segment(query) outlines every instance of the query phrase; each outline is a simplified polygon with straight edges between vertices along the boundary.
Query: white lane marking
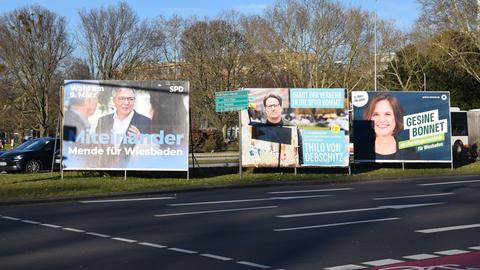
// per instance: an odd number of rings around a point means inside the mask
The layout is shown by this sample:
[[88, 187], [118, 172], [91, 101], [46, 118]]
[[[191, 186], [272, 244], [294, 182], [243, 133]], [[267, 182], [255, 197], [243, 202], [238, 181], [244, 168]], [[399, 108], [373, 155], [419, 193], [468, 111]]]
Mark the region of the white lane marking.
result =
[[265, 207], [261, 207], [241, 208], [232, 209], [214, 210], [207, 211], [187, 212], [177, 213], [167, 214], [163, 214], [153, 215], [156, 217], [165, 217], [174, 216], [189, 215], [202, 214], [213, 213], [230, 212], [243, 211], [252, 210], [269, 209], [279, 207], [277, 206], [266, 206]]
[[138, 241], [136, 240], [130, 239], [118, 237], [115, 237], [111, 238], [111, 239], [124, 242], [131, 243], [135, 243]]
[[471, 183], [480, 182], [480, 180], [467, 180], [463, 181], [459, 181], [443, 182], [432, 183], [418, 184], [421, 186], [428, 186], [443, 185], [456, 184]]
[[146, 242], [141, 242], [137, 244], [150, 247], [159, 248], [166, 248], [167, 246], [157, 244]]
[[263, 269], [270, 269], [271, 267], [269, 266], [258, 264], [246, 261], [237, 261], [238, 264], [240, 264], [244, 265], [258, 268]]
[[298, 227], [286, 228], [274, 229], [274, 231], [278, 232], [289, 231], [298, 230], [311, 229], [329, 227], [340, 226], [358, 224], [367, 223], [378, 222], [396, 220], [401, 219], [397, 217], [392, 217], [394, 218], [375, 219], [371, 220], [364, 220], [349, 222], [337, 223], [308, 226]]
[[148, 198], [144, 198], [126, 199], [118, 199], [100, 200], [92, 200], [78, 201], [81, 203], [100, 203], [119, 202], [124, 202], [141, 201], [160, 200], [176, 199], [173, 197], [150, 197]]
[[404, 258], [412, 260], [422, 260], [434, 258], [438, 257], [440, 256], [429, 254], [418, 254], [414, 255], [411, 255], [402, 257]]
[[29, 220], [19, 220], [25, 223], [33, 224], [38, 225], [36, 224], [40, 224], [40, 222]]
[[363, 264], [373, 266], [381, 266], [404, 262], [404, 261], [392, 259], [382, 259], [384, 260], [380, 260], [365, 262], [363, 262]]
[[206, 253], [202, 254], [199, 255], [205, 257], [206, 257], [219, 260], [224, 261], [230, 261], [234, 259], [226, 257], [210, 254]]
[[461, 254], [470, 253], [470, 251], [454, 249], [450, 250], [448, 250], [436, 252], [433, 252], [436, 254], [449, 256], [452, 255], [456, 255]]
[[218, 204], [235, 203], [252, 202], [261, 201], [282, 200], [290, 200], [299, 199], [314, 198], [329, 197], [334, 195], [315, 195], [313, 196], [302, 196], [280, 197], [270, 197], [266, 198], [250, 199], [230, 200], [216, 201], [206, 201], [200, 202], [184, 203], [168, 204], [168, 206], [186, 206], [199, 205]]
[[61, 228], [64, 230], [74, 232], [80, 233], [84, 233], [86, 231], [82, 230], [73, 228]]
[[61, 228], [62, 226], [55, 225], [53, 224], [42, 223], [39, 225], [52, 228]]
[[179, 252], [189, 254], [194, 254], [198, 253], [198, 252], [190, 250], [178, 248], [168, 248], [168, 250]]
[[476, 246], [472, 247], [469, 247], [469, 249], [478, 250], [480, 250], [480, 246]]
[[15, 221], [19, 221], [21, 219], [17, 218], [8, 216], [3, 216], [2, 218]]
[[338, 191], [342, 191], [353, 190], [353, 188], [339, 188], [335, 189], [324, 189], [306, 190], [298, 190], [282, 191], [266, 192], [269, 194], [283, 194], [296, 193], [300, 193], [319, 192], [323, 192]]
[[92, 232], [86, 232], [87, 235], [89, 235], [105, 238], [111, 238], [111, 236], [109, 235], [103, 234]]
[[350, 264], [348, 265], [337, 266], [333, 267], [325, 268], [327, 270], [357, 270], [367, 268], [364, 266], [362, 266]]
[[[86, 232], [82, 230], [73, 228], [64, 227], [57, 225], [28, 220], [24, 220], [17, 218], [6, 216], [0, 215], [1, 218], [12, 220], [16, 221], [25, 222], [32, 224], [54, 228], [72, 232], [81, 233], [88, 235], [96, 236], [104, 238], [109, 238], [113, 240], [125, 242], [130, 243], [136, 243], [140, 245], [157, 248], [167, 248], [167, 246], [160, 245], [146, 242], [138, 242], [137, 240], [125, 238], [117, 237], [112, 237], [108, 235], [92, 232]], [[203, 253], [198, 255], [200, 256], [207, 257], [213, 259], [227, 261], [231, 261], [235, 259], [222, 256], [207, 253]], [[249, 266], [265, 269], [268, 269], [272, 267], [245, 261], [237, 261], [237, 263]], [[190, 250], [178, 248], [168, 248], [168, 250], [189, 254], [198, 254], [198, 252]], [[285, 270], [283, 269], [276, 269], [279, 270]]]
[[200, 205], [215, 204], [234, 203], [250, 202], [261, 201], [268, 201], [273, 199], [271, 198], [263, 198], [259, 199], [249, 199], [235, 200], [215, 201], [208, 201], [198, 202], [186, 203], [168, 204], [168, 206], [183, 206]]
[[275, 217], [283, 218], [304, 217], [304, 216], [325, 215], [331, 214], [348, 213], [353, 212], [372, 211], [377, 210], [392, 209], [396, 209], [396, 210], [400, 209], [411, 208], [416, 207], [431, 206], [442, 204], [445, 204], [442, 202], [438, 203], [417, 204], [397, 205], [389, 205], [370, 208], [349, 209], [345, 210], [329, 211], [320, 212], [302, 213], [298, 214], [280, 215]]
[[387, 197], [375, 198], [372, 200], [391, 200], [395, 199], [412, 198], [417, 198], [428, 197], [443, 196], [452, 195], [455, 193], [439, 193], [435, 194], [427, 194], [419, 195], [405, 196], [391, 197]]
[[450, 231], [457, 230], [468, 229], [472, 228], [476, 228], [480, 227], [480, 224], [471, 224], [467, 225], [463, 225], [446, 227], [434, 228], [429, 229], [417, 230], [414, 232], [425, 233], [434, 233]]
[[301, 199], [316, 198], [331, 197], [336, 195], [312, 195], [310, 196], [299, 196], [281, 197], [273, 197], [270, 199], [277, 200], [292, 200]]

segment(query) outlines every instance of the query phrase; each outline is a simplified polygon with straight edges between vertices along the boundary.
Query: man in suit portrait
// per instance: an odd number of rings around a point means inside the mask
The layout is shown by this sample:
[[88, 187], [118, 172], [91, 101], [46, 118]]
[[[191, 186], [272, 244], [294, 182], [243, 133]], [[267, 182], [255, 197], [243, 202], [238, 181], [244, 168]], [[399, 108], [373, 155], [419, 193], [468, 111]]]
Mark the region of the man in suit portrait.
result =
[[64, 119], [64, 138], [69, 141], [75, 141], [76, 137], [83, 131], [87, 132], [88, 129], [90, 129], [90, 123], [88, 118], [94, 114], [97, 108], [98, 100], [96, 93], [90, 96], [86, 97], [71, 97], [69, 100], [69, 106], [65, 112]]
[[64, 125], [63, 130], [64, 148], [63, 165], [67, 168], [73, 167], [82, 168], [90, 168], [92, 164], [95, 164], [95, 159], [91, 157], [71, 155], [67, 154], [69, 149], [81, 148], [82, 149], [90, 149], [92, 146], [82, 143], [81, 138], [84, 138], [93, 131], [90, 130], [91, 126], [89, 119], [96, 111], [98, 103], [98, 92], [82, 92], [82, 95], [77, 94], [70, 96], [68, 105], [64, 114]]
[[132, 136], [138, 136], [142, 134], [150, 133], [151, 127], [151, 119], [143, 115], [138, 113], [134, 110], [135, 100], [136, 98], [134, 89], [126, 87], [121, 87], [112, 89], [112, 98], [115, 109], [115, 112], [101, 117], [98, 121], [96, 132], [97, 134], [106, 133], [114, 137], [112, 146], [117, 149], [121, 150], [115, 158], [108, 157], [112, 164], [106, 165], [104, 167], [119, 168], [124, 167], [128, 162], [128, 158], [125, 154], [125, 148], [133, 148], [136, 144], [129, 143], [126, 138]]

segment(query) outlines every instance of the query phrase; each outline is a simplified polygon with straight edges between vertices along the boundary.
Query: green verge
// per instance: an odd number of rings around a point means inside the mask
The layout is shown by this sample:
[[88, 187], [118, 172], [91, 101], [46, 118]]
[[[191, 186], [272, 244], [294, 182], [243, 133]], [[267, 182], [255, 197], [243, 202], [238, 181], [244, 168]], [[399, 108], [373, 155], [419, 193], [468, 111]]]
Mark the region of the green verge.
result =
[[[219, 186], [229, 186], [255, 184], [293, 183], [303, 181], [318, 183], [367, 181], [378, 179], [400, 179], [404, 177], [472, 174], [480, 174], [480, 160], [451, 170], [448, 164], [441, 164], [435, 167], [430, 164], [405, 164], [406, 169], [402, 170], [401, 164], [390, 165], [354, 164], [352, 168], [352, 175], [348, 175], [347, 169], [327, 169], [323, 168], [309, 169], [299, 169], [297, 175], [293, 174], [293, 169], [285, 169], [281, 172], [255, 172], [251, 169], [247, 169], [243, 174], [243, 178], [241, 180], [238, 173], [232, 173], [236, 168], [230, 169], [230, 173], [221, 175], [218, 174], [210, 177], [198, 177], [194, 171], [189, 174], [193, 177], [189, 180], [183, 178], [187, 174], [177, 173], [177, 178], [154, 178], [128, 177], [126, 182], [122, 176], [99, 176], [99, 174], [83, 175], [77, 172], [65, 172], [63, 181], [60, 177], [60, 173], [16, 174], [0, 174], [0, 202], [37, 199], [71, 198], [134, 192], [149, 192], [167, 190], [173, 190]], [[205, 172], [212, 171], [212, 168], [204, 168]], [[220, 171], [216, 167], [214, 171]]]

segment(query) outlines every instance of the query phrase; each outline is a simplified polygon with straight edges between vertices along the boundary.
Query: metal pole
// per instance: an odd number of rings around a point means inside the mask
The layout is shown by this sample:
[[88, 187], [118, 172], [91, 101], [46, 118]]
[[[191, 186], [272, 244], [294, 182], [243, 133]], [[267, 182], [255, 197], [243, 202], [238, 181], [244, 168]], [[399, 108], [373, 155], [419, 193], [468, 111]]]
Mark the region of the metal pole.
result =
[[377, 0], [375, 0], [374, 11], [374, 91], [377, 91]]
[[[60, 135], [62, 139], [62, 145], [63, 143], [63, 135], [64, 131], [63, 122], [64, 117], [63, 113], [64, 107], [64, 86], [61, 87], [60, 96], [60, 113], [62, 121], [60, 127]], [[63, 155], [64, 148], [63, 150], [63, 144], [60, 148], [60, 164], [61, 180], [65, 179], [64, 178], [63, 167], [64, 156]]]
[[127, 178], [127, 170], [124, 170], [124, 179], [126, 182]]
[[57, 120], [57, 123], [55, 133], [55, 139], [53, 155], [51, 167], [51, 172], [49, 173], [53, 174], [54, 166], [54, 165], [56, 161], [56, 151], [58, 146], [57, 144], [58, 132], [60, 120], [61, 117], [60, 116]]
[[241, 181], [243, 177], [242, 166], [242, 134], [241, 117], [241, 111], [239, 111], [239, 121], [238, 125], [239, 129], [239, 139], [239, 171], [240, 179]]

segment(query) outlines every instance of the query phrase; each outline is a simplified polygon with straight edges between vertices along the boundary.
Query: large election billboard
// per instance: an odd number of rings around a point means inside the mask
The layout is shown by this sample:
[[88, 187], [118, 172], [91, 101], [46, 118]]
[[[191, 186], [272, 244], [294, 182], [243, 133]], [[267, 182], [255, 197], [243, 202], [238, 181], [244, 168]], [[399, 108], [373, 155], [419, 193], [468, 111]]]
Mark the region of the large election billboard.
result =
[[402, 92], [398, 91], [376, 92], [352, 91], [354, 160], [360, 162], [451, 162], [452, 158], [451, 145], [450, 99], [449, 92]]
[[343, 167], [348, 166], [349, 160], [348, 150], [349, 138], [348, 132], [349, 126], [344, 89], [308, 88], [248, 88], [249, 104], [248, 111], [241, 111], [242, 137], [242, 167], [300, 167], [304, 166], [327, 167]]
[[188, 170], [189, 121], [189, 82], [181, 81], [77, 81], [70, 80], [64, 82], [63, 103], [63, 166], [65, 170], [147, 170], [184, 171]]

